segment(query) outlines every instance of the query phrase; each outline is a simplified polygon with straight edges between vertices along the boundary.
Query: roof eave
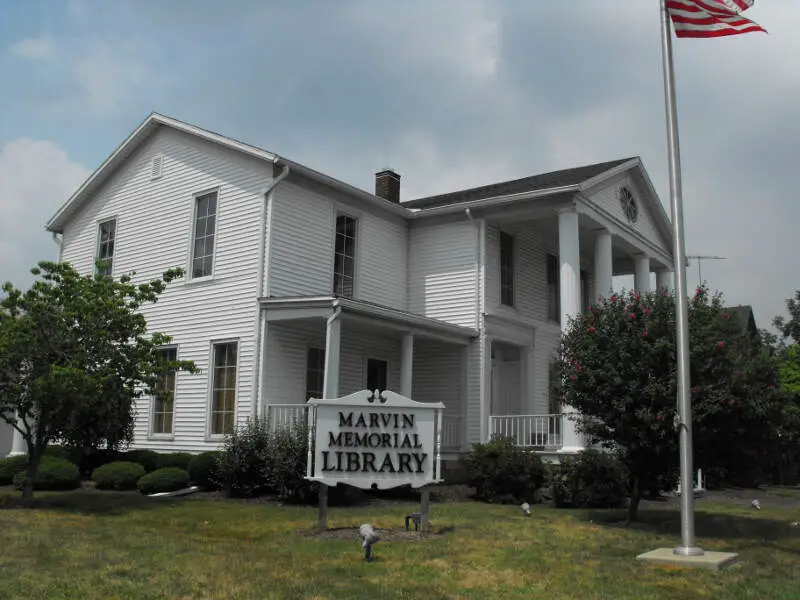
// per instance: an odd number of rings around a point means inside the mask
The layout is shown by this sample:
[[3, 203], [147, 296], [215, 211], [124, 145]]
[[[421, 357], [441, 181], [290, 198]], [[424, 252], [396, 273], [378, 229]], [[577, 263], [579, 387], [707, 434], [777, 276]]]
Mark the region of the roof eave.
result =
[[509, 204], [519, 201], [540, 198], [565, 193], [569, 193], [579, 191], [580, 186], [576, 184], [574, 185], [562, 186], [531, 191], [498, 196], [428, 208], [423, 208], [417, 209], [412, 213], [414, 218], [419, 218], [458, 213], [464, 212], [466, 209], [487, 208]]

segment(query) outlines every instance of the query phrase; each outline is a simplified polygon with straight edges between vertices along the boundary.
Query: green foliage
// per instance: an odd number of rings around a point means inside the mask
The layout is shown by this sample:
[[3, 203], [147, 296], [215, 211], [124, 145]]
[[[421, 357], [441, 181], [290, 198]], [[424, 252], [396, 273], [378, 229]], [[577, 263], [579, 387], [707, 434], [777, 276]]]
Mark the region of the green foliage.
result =
[[[143, 394], [153, 392], [159, 375], [169, 370], [197, 371], [192, 363], [183, 361], [166, 362], [159, 348], [170, 340], [167, 335], [149, 332], [145, 319], [139, 310], [144, 304], [156, 302], [168, 283], [184, 274], [180, 269], [168, 270], [161, 278], [135, 285], [130, 274], [116, 280], [104, 275], [82, 276], [67, 263], [40, 262], [31, 272], [38, 278], [27, 291], [18, 290], [10, 283], [4, 283], [0, 303], [0, 417], [21, 431], [32, 457], [31, 466], [35, 470], [48, 443], [59, 442], [78, 448], [117, 447], [133, 438], [133, 403]], [[27, 487], [23, 494], [29, 498], [33, 488]]]
[[0, 486], [10, 485], [12, 483], [14, 476], [26, 470], [28, 463], [28, 455], [18, 455], [0, 460]]
[[207, 451], [194, 456], [189, 461], [187, 469], [190, 477], [191, 483], [204, 489], [216, 489], [218, 486], [216, 480], [216, 476], [221, 453], [217, 451]]
[[135, 462], [121, 461], [106, 464], [95, 469], [92, 474], [92, 481], [95, 481], [97, 489], [124, 490], [132, 490], [136, 489], [138, 480], [145, 475], [145, 468], [140, 464]]
[[[43, 456], [33, 479], [33, 490], [39, 490], [54, 491], [75, 489], [80, 486], [80, 475], [77, 465], [65, 459], [47, 456]], [[27, 471], [21, 471], [16, 474], [13, 479], [14, 486], [21, 490], [25, 488], [29, 480]]]
[[788, 392], [794, 394], [800, 394], [800, 343], [796, 343], [787, 347], [785, 351], [778, 357], [778, 370], [783, 389]]
[[145, 449], [129, 450], [121, 455], [121, 460], [139, 463], [148, 473], [160, 468], [160, 454], [152, 450]]
[[119, 451], [100, 448], [86, 448], [80, 449], [74, 448], [70, 448], [66, 458], [77, 465], [82, 477], [90, 480], [92, 472], [97, 468], [105, 464], [116, 461], [121, 460], [121, 454]]
[[247, 420], [245, 424], [235, 428], [231, 433], [226, 435], [216, 475], [217, 484], [231, 497], [256, 497], [269, 491], [271, 437], [268, 420], [256, 418]]
[[487, 502], [502, 503], [536, 502], [536, 493], [544, 483], [546, 470], [538, 455], [524, 450], [516, 446], [512, 438], [497, 437], [484, 444], [475, 444], [470, 452], [461, 459], [469, 484], [475, 487], [477, 498]]
[[563, 457], [559, 465], [554, 465], [551, 474], [551, 486], [554, 502], [557, 507], [591, 508], [618, 508], [625, 502], [628, 490], [628, 476], [623, 465], [611, 453], [588, 449], [579, 453], [573, 458]]
[[186, 452], [173, 452], [171, 453], [159, 453], [157, 456], [157, 468], [176, 467], [187, 470], [190, 462], [194, 455]]
[[175, 467], [169, 467], [158, 469], [141, 477], [138, 481], [137, 487], [141, 493], [147, 495], [151, 494], [176, 491], [185, 488], [189, 486], [189, 475], [185, 470]]
[[[635, 519], [640, 495], [647, 490], [670, 488], [676, 482], [678, 463], [675, 297], [667, 293], [630, 294], [612, 296], [570, 322], [562, 339], [556, 367], [560, 377], [552, 389], [557, 399], [580, 412], [575, 421], [590, 443], [598, 443], [616, 453], [632, 477], [629, 518]], [[782, 400], [776, 386], [778, 380], [775, 361], [768, 349], [746, 334], [735, 317], [726, 313], [719, 294], [713, 296], [701, 286], [689, 302], [690, 370], [693, 416], [695, 465], [707, 468], [716, 467], [728, 473], [740, 473], [747, 464], [759, 461], [759, 453], [776, 434], [774, 423], [779, 414]]]
[[304, 478], [306, 473], [308, 445], [308, 426], [304, 423], [297, 423], [290, 427], [280, 428], [271, 435], [269, 442], [268, 478], [267, 483], [269, 490], [283, 500], [294, 502], [309, 503], [317, 500], [319, 485]]

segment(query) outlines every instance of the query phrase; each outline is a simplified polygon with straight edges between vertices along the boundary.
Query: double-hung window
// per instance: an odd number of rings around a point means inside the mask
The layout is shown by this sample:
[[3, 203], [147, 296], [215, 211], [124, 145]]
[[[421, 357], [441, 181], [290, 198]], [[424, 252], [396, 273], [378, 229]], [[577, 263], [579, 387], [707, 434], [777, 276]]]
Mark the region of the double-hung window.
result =
[[324, 388], [324, 374], [325, 350], [321, 348], [316, 348], [310, 347], [307, 351], [306, 380], [306, 400], [313, 398], [319, 399], [323, 398]]
[[500, 231], [500, 286], [501, 304], [513, 307], [515, 303], [514, 300], [515, 293], [514, 282], [514, 238], [510, 234]]
[[212, 395], [211, 414], [211, 435], [222, 435], [232, 432], [234, 426], [235, 416], [237, 369], [237, 342], [214, 343], [213, 351]]
[[357, 219], [344, 214], [338, 214], [336, 220], [335, 246], [333, 289], [333, 295], [341, 297], [350, 298], [354, 296]]
[[113, 269], [113, 264], [116, 233], [116, 219], [110, 219], [99, 223], [98, 241], [97, 256], [96, 261], [102, 264], [96, 264], [96, 272], [100, 275], [111, 276]]
[[191, 278], [199, 278], [211, 276], [213, 272], [213, 264], [218, 195], [217, 191], [213, 191], [195, 197], [195, 211], [191, 271]]
[[546, 266], [547, 272], [548, 308], [548, 319], [560, 323], [560, 267], [558, 257], [548, 253]]
[[[159, 375], [154, 391], [152, 433], [155, 435], [173, 435], [174, 408], [174, 403], [176, 387], [176, 373], [173, 369]], [[168, 362], [174, 362], [177, 358], [177, 348], [166, 348], [161, 350], [162, 358]]]

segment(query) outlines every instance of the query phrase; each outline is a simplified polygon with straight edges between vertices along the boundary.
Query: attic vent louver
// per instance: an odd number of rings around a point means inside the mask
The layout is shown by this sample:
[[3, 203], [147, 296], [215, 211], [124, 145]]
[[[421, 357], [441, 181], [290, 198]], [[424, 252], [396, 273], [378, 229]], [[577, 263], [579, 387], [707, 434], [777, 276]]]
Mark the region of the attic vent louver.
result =
[[158, 154], [153, 157], [151, 163], [151, 179], [154, 180], [158, 179], [162, 176], [163, 158], [163, 154]]

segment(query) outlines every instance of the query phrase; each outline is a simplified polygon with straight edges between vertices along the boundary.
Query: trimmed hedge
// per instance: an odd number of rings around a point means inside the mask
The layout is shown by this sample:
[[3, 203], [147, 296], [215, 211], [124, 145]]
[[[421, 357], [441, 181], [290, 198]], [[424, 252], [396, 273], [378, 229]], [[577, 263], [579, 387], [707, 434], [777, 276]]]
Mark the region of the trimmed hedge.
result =
[[186, 470], [175, 467], [166, 467], [168, 468], [158, 469], [145, 475], [138, 482], [137, 487], [141, 493], [147, 495], [157, 493], [176, 491], [185, 488], [189, 486], [189, 476]]
[[554, 503], [558, 507], [589, 508], [619, 508], [624, 504], [628, 490], [626, 469], [612, 454], [591, 449], [579, 452], [574, 458], [562, 458], [561, 464], [552, 466], [551, 485]]
[[19, 473], [27, 471], [28, 457], [27, 453], [0, 460], [0, 486], [11, 485], [15, 476]]
[[158, 459], [157, 464], [159, 469], [170, 467], [176, 467], [182, 469], [187, 470], [188, 466], [194, 455], [186, 452], [173, 452], [171, 453], [162, 453], [158, 454]]
[[475, 487], [477, 498], [486, 502], [507, 504], [526, 502], [533, 503], [539, 500], [537, 492], [546, 480], [546, 468], [540, 457], [536, 454], [517, 447], [511, 437], [497, 437], [484, 444], [475, 444], [470, 452], [461, 459], [470, 485]]
[[158, 469], [160, 457], [159, 453], [151, 450], [141, 449], [124, 452], [117, 460], [135, 462], [143, 466], [146, 472], [150, 473]]
[[205, 489], [218, 489], [217, 476], [219, 461], [221, 454], [219, 451], [208, 451], [199, 454], [192, 457], [188, 464], [188, 471], [191, 483]]
[[[69, 490], [80, 487], [80, 473], [78, 467], [68, 460], [49, 456], [44, 456], [41, 460], [34, 484], [34, 490], [47, 490], [52, 491]], [[23, 489], [27, 478], [26, 470], [16, 474], [13, 479], [13, 485], [19, 489]]]
[[95, 481], [97, 489], [122, 490], [132, 490], [137, 489], [137, 483], [146, 473], [144, 468], [141, 464], [127, 461], [119, 461], [106, 464], [95, 469], [92, 473], [92, 481]]

